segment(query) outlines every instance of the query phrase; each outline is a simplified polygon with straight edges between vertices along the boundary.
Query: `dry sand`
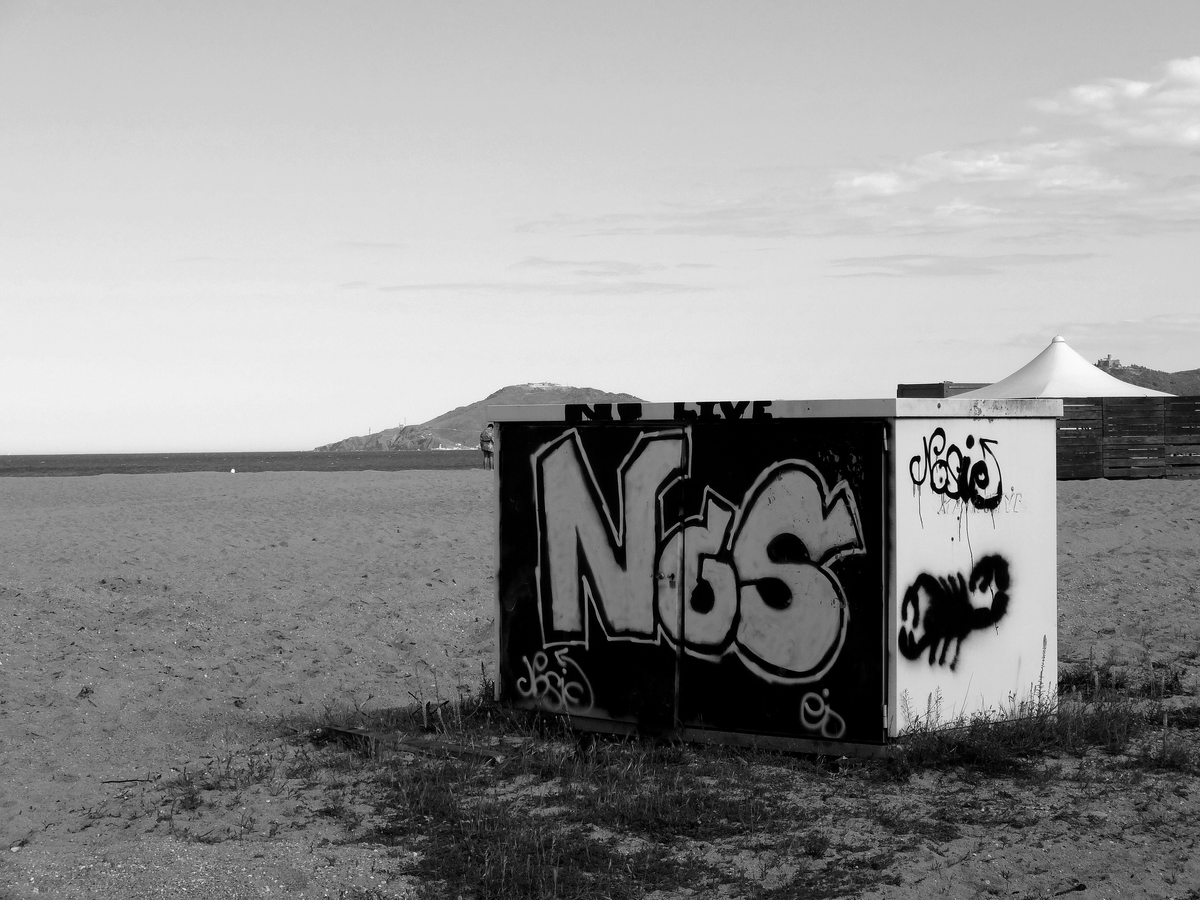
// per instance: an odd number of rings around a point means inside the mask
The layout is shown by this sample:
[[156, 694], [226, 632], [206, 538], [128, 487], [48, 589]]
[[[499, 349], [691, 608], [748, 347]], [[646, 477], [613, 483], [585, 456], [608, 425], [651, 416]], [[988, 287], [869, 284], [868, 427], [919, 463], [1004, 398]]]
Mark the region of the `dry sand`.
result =
[[[412, 893], [396, 859], [368, 845], [342, 843], [341, 825], [321, 815], [323, 798], [284, 781], [284, 761], [296, 748], [279, 738], [279, 725], [342, 703], [393, 706], [476, 687], [492, 652], [492, 473], [463, 471], [143, 475], [0, 480], [0, 897], [393, 897]], [[895, 884], [875, 896], [1047, 896], [1070, 889], [1075, 897], [1199, 897], [1200, 781], [1190, 776], [1155, 794], [1153, 778], [1138, 793], [1087, 779], [1038, 790], [1000, 782], [975, 786], [970, 803], [1026, 803], [1031, 818], [1023, 827], [962, 823], [957, 839], [899, 852]], [[1059, 483], [1060, 664], [1082, 661], [1156, 662], [1180, 667], [1188, 702], [1200, 695], [1200, 482], [1090, 482]], [[163, 804], [162, 784], [183, 772], [249, 766], [270, 771], [202, 821]], [[873, 803], [934, 791], [930, 775], [908, 786], [881, 789]]]

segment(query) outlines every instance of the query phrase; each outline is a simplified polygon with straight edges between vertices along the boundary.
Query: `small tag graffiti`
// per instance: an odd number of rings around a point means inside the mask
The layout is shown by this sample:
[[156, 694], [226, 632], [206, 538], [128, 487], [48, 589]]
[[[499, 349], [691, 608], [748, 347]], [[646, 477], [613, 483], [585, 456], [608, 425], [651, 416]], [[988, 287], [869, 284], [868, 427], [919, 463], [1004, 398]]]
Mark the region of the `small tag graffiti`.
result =
[[[589, 421], [611, 422], [617, 420], [624, 422], [637, 422], [642, 416], [642, 403], [596, 403], [592, 404], [580, 403], [566, 404], [565, 410], [566, 420], [570, 422]], [[614, 419], [614, 408], [616, 415]]]
[[802, 727], [827, 739], [835, 740], [841, 738], [846, 733], [846, 724], [843, 718], [828, 705], [827, 701], [829, 690], [824, 688], [821, 693], [809, 692], [803, 696], [800, 706], [800, 719]]
[[[1008, 609], [1010, 580], [1009, 563], [1002, 557], [994, 554], [983, 557], [972, 570], [968, 581], [960, 572], [944, 577], [935, 577], [927, 573], [920, 574], [905, 593], [901, 607], [898, 641], [899, 650], [908, 660], [916, 660], [928, 648], [928, 664], [945, 666], [951, 642], [955, 645], [954, 654], [948, 663], [951, 670], [956, 668], [963, 640], [973, 631], [997, 624], [1004, 616]], [[983, 597], [991, 594], [989, 606], [976, 606], [972, 601], [972, 595]]]
[[528, 674], [518, 678], [516, 684], [517, 693], [524, 699], [536, 700], [541, 707], [549, 711], [584, 714], [592, 710], [594, 694], [588, 678], [576, 662], [567, 655], [567, 647], [554, 651], [554, 659], [558, 667], [557, 672], [550, 667], [550, 659], [546, 651], [538, 651], [531, 662], [527, 656], [522, 659]]
[[747, 418], [758, 420], [773, 419], [772, 413], [767, 410], [771, 405], [771, 401], [736, 401], [727, 402], [674, 403], [674, 418], [679, 421], [692, 422], [732, 421]]
[[[975, 459], [957, 445], [948, 442], [945, 429], [938, 427], [924, 440], [922, 452], [912, 457], [909, 464], [910, 479], [917, 489], [927, 485], [933, 493], [983, 511], [995, 510], [1001, 503], [1004, 495], [1002, 474], [994, 450], [999, 441], [983, 438], [977, 439], [979, 458]], [[976, 438], [969, 434], [964, 443], [967, 452], [976, 448]]]
[[[769, 410], [772, 401], [746, 401], [742, 400], [688, 403], [678, 402], [673, 405], [673, 418], [678, 421], [689, 422], [703, 422], [730, 421], [743, 419], [766, 420], [774, 418]], [[643, 404], [634, 402], [624, 403], [574, 403], [565, 405], [565, 417], [568, 422], [596, 421], [601, 422], [637, 422], [643, 418]]]

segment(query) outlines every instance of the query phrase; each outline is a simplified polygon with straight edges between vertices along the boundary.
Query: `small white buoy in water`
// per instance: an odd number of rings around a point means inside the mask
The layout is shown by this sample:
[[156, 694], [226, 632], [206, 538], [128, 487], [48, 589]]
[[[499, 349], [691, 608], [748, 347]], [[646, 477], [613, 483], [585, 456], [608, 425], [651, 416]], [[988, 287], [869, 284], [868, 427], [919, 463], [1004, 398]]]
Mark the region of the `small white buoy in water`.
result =
[[237, 469], [231, 468], [230, 472], [232, 473], [230, 474], [235, 474]]

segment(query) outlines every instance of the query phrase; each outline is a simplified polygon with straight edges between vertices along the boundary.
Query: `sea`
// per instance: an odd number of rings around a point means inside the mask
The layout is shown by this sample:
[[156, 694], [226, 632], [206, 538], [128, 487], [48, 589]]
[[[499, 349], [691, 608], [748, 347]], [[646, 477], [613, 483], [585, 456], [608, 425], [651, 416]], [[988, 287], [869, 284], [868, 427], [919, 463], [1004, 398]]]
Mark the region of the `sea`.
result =
[[477, 450], [319, 452], [313, 451], [194, 453], [81, 454], [42, 455], [0, 455], [0, 477], [25, 476], [86, 476], [106, 474], [152, 474], [202, 472], [228, 472], [232, 469], [239, 473], [295, 471], [331, 472], [340, 471], [390, 471], [432, 469], [465, 469], [482, 467], [482, 453]]

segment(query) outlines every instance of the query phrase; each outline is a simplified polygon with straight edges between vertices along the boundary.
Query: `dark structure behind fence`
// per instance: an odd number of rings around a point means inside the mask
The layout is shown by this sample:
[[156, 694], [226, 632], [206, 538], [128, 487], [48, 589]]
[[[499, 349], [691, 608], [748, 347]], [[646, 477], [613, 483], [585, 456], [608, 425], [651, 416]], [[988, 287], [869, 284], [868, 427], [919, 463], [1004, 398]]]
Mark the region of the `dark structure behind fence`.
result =
[[897, 398], [944, 398], [954, 396], [969, 391], [988, 386], [989, 382], [977, 383], [964, 383], [948, 381], [929, 383], [902, 383], [897, 385]]
[[[1063, 416], [1057, 423], [1057, 476], [1059, 480], [1102, 478], [1171, 478], [1200, 477], [1200, 396], [1178, 397], [1104, 397], [1063, 399]], [[985, 385], [948, 382], [898, 384], [897, 397], [950, 397]]]

